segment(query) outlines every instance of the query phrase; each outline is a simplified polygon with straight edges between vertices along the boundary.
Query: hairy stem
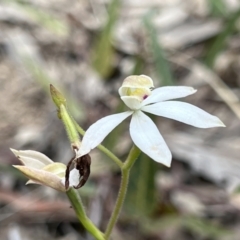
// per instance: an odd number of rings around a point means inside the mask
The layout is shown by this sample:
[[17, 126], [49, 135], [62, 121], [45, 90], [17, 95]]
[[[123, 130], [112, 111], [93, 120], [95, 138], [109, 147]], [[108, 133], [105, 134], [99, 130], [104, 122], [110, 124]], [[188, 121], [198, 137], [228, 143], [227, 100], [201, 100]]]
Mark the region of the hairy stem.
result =
[[122, 175], [120, 188], [115, 206], [105, 232], [105, 236], [106, 240], [109, 239], [111, 233], [113, 228], [116, 223], [122, 208], [125, 198], [127, 190], [129, 180], [129, 176], [131, 168], [136, 160], [140, 153], [140, 150], [135, 146], [133, 146], [122, 168]]
[[66, 193], [79, 220], [86, 230], [96, 238], [94, 239], [101, 240], [105, 240], [104, 234], [95, 226], [87, 216], [83, 207], [82, 202], [76, 190], [72, 188], [70, 188]]

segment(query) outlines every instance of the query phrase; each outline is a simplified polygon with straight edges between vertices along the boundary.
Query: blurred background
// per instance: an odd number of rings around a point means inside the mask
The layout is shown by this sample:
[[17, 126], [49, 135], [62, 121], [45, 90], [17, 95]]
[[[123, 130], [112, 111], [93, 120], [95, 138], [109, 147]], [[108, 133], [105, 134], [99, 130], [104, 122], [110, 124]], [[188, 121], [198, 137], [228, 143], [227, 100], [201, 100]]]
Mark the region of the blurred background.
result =
[[[41, 151], [55, 161], [67, 163], [72, 156], [70, 145], [49, 93], [50, 82], [65, 94], [70, 112], [85, 130], [98, 119], [107, 115], [123, 111], [125, 107], [120, 100], [117, 91], [125, 77], [135, 74], [146, 74], [153, 78], [156, 87], [167, 85], [182, 85], [195, 87], [199, 92], [183, 100], [197, 106], [220, 118], [226, 124], [227, 128], [198, 129], [168, 119], [158, 118], [154, 119], [173, 154], [172, 168], [167, 168], [154, 162], [142, 154], [132, 169], [129, 189], [123, 211], [112, 235], [113, 240], [240, 240], [240, 195], [239, 191], [240, 175], [240, 106], [239, 102], [240, 86], [240, 2], [236, 0], [131, 0], [125, 1], [112, 0], [1, 0], [0, 5], [0, 239], [13, 240], [51, 239], [62, 240], [92, 239], [79, 224], [73, 211], [65, 195], [49, 188], [35, 185], [25, 186], [27, 179], [10, 165], [20, 164], [8, 148]], [[120, 182], [120, 172], [115, 163], [102, 154], [97, 149], [91, 152], [92, 162], [91, 175], [86, 185], [79, 190], [90, 218], [100, 229], [104, 231], [115, 202]], [[132, 144], [128, 132], [127, 121], [114, 130], [103, 143], [124, 160]]]

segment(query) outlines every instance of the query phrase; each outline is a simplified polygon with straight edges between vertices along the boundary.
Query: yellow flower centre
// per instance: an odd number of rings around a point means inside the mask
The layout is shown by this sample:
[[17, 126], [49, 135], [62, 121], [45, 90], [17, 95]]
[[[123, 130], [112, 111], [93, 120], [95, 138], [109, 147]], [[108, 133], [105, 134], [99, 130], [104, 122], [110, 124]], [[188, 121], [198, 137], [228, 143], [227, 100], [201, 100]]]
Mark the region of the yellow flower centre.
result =
[[143, 101], [145, 99], [151, 94], [151, 90], [147, 88], [128, 88], [126, 92], [126, 96], [131, 96], [136, 97], [140, 100], [138, 101]]
[[145, 99], [150, 95], [151, 95], [151, 91], [153, 88], [153, 82], [151, 78], [147, 76], [143, 75], [137, 76], [138, 75], [133, 75], [124, 79], [122, 86], [119, 89], [119, 93], [121, 97], [127, 96], [132, 98], [136, 100], [136, 99], [140, 102], [141, 102]]

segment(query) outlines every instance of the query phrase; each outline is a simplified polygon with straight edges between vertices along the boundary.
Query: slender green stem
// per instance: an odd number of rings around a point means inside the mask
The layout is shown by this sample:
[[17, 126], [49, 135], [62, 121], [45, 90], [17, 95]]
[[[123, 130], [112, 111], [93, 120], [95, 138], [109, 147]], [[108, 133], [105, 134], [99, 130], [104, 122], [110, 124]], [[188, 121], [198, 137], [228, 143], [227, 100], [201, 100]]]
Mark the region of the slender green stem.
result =
[[[108, 149], [102, 145], [100, 144], [97, 148], [110, 158], [121, 168], [123, 167], [123, 162], [113, 153]], [[74, 122], [78, 132], [82, 135], [86, 134], [85, 133], [85, 131], [79, 126], [77, 122], [73, 119]]]
[[97, 148], [110, 158], [121, 168], [123, 167], [123, 162], [113, 153], [108, 149], [102, 145], [100, 144], [101, 145], [97, 146]]
[[72, 188], [70, 188], [66, 193], [72, 205], [73, 209], [74, 209], [79, 220], [86, 230], [90, 233], [98, 240], [105, 240], [104, 234], [95, 226], [87, 216], [83, 207], [82, 202], [76, 190]]
[[139, 156], [141, 152], [139, 148], [137, 148], [134, 144], [126, 160], [123, 165], [123, 171], [124, 169], [128, 169], [130, 170], [135, 162], [136, 160]]
[[[106, 230], [105, 235], [105, 240], [109, 239], [111, 233], [113, 228], [116, 223], [122, 208], [125, 198], [127, 190], [129, 179], [129, 177], [130, 171], [135, 161], [138, 157], [141, 152], [135, 145], [132, 148], [125, 162], [124, 163], [118, 158], [109, 150], [102, 145], [99, 145], [98, 148], [109, 157], [121, 168], [122, 174], [121, 183], [119, 191], [117, 200]], [[85, 226], [78, 216], [78, 218], [86, 229], [93, 234], [93, 233], [97, 232], [103, 234], [97, 229], [93, 231], [91, 227], [97, 228], [92, 224], [90, 224], [90, 230], [87, 228], [89, 224]], [[81, 135], [85, 135], [85, 131], [79, 126], [77, 122], [73, 119], [75, 125], [77, 130]], [[74, 208], [77, 214], [79, 206], [76, 206], [76, 208]], [[86, 213], [84, 217], [88, 219], [87, 224], [90, 220], [86, 217]]]
[[70, 142], [72, 145], [73, 146], [79, 146], [80, 142], [80, 138], [77, 130], [75, 126], [75, 124], [72, 117], [69, 114], [65, 106], [66, 105], [61, 104], [58, 111], [60, 118], [61, 119], [63, 123], [67, 134]]
[[116, 223], [122, 208], [125, 198], [127, 190], [129, 180], [129, 176], [131, 168], [139, 155], [141, 151], [135, 146], [133, 146], [122, 168], [122, 176], [120, 188], [118, 195], [118, 197], [113, 211], [106, 230], [105, 235], [106, 240], [109, 239], [111, 233], [113, 228]]
[[122, 176], [121, 183], [119, 191], [117, 200], [113, 211], [105, 232], [105, 236], [106, 240], [109, 239], [111, 233], [113, 228], [116, 223], [121, 210], [124, 202], [127, 189], [129, 179], [129, 175], [130, 171], [128, 170], [122, 170]]

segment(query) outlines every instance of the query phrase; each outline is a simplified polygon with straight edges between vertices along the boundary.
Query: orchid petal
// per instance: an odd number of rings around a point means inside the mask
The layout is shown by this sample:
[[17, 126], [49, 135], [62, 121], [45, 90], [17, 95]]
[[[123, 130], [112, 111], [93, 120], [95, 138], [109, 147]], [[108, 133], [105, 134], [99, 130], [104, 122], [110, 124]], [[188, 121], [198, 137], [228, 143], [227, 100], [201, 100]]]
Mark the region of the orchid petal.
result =
[[47, 165], [45, 165], [41, 162], [33, 158], [18, 156], [17, 157], [22, 164], [28, 167], [36, 168], [37, 169], [41, 169], [46, 166]]
[[45, 166], [42, 170], [49, 172], [61, 178], [63, 178], [65, 176], [66, 166], [65, 164], [59, 162], [55, 162], [51, 164]]
[[129, 111], [125, 112], [108, 116], [105, 117], [99, 120], [89, 127], [84, 136], [79, 150], [77, 153], [77, 157], [80, 157], [90, 152], [90, 150], [94, 148], [99, 145], [108, 134], [118, 125], [125, 119], [133, 113], [132, 111]]
[[[78, 170], [75, 168], [74, 168], [70, 171], [69, 180], [69, 187], [76, 186], [79, 184], [80, 175]], [[65, 178], [66, 177], [62, 178], [61, 182], [64, 186], [65, 184]]]
[[37, 184], [41, 185], [41, 183], [36, 181], [30, 180], [29, 180], [24, 184], [26, 185], [33, 184]]
[[50, 159], [45, 155], [39, 152], [30, 150], [26, 150], [22, 151], [22, 150], [19, 151], [14, 149], [10, 149], [14, 154], [23, 164], [27, 166], [36, 168], [40, 169], [44, 167], [46, 165], [51, 164], [54, 162]]
[[[49, 172], [25, 166], [12, 165], [19, 170], [26, 176], [35, 183], [48, 186], [57, 190], [64, 192], [66, 191], [64, 186], [61, 182], [61, 178]], [[30, 183], [32, 183], [31, 181]]]
[[153, 90], [151, 95], [145, 99], [142, 103], [142, 106], [145, 106], [152, 103], [160, 102], [172, 99], [181, 98], [182, 98], [195, 93], [196, 91], [198, 91], [191, 87], [177, 86], [170, 86], [166, 87], [161, 87]]
[[28, 157], [37, 159], [38, 160], [46, 165], [53, 163], [53, 161], [45, 155], [42, 153], [37, 151], [31, 150], [17, 150], [11, 149], [16, 156]]
[[[48, 172], [58, 177], [63, 178], [65, 176], [66, 166], [65, 164], [59, 162], [55, 162], [53, 163], [52, 163], [48, 165], [44, 166], [45, 167], [40, 170]], [[27, 181], [26, 185], [29, 184], [42, 184], [41, 182], [33, 181], [34, 180], [31, 180]]]
[[225, 127], [225, 126], [221, 121], [219, 118], [208, 113], [197, 107], [187, 103], [176, 101], [165, 101], [167, 102], [162, 102], [142, 107], [141, 110], [160, 116], [166, 117], [172, 119], [191, 125], [200, 128], [223, 127]]
[[134, 109], [139, 109], [141, 106], [141, 102], [138, 97], [134, 96], [124, 96], [120, 98], [122, 99], [122, 101], [131, 109], [136, 110]]
[[172, 156], [170, 151], [164, 140], [158, 130], [156, 126], [150, 118], [142, 112], [141, 111], [137, 111], [133, 114], [132, 119], [130, 125], [130, 134], [135, 145], [151, 158], [157, 162], [161, 163], [169, 167], [171, 163]]

